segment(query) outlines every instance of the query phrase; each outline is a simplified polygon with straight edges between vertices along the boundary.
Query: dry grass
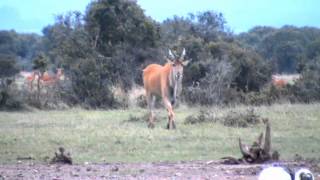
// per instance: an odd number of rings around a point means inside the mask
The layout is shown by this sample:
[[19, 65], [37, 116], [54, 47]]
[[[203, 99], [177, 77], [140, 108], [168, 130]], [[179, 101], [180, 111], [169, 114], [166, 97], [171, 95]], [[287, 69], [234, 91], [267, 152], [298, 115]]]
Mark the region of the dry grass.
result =
[[[55, 150], [61, 146], [69, 150], [75, 164], [87, 162], [140, 162], [163, 161], [192, 160], [211, 160], [230, 155], [239, 156], [237, 137], [243, 137], [245, 143], [251, 143], [264, 129], [263, 124], [245, 128], [226, 127], [219, 123], [184, 124], [185, 117], [198, 113], [200, 108], [190, 108], [183, 106], [176, 110], [177, 121], [177, 130], [169, 131], [165, 129], [166, 121], [163, 109], [157, 110], [158, 121], [154, 130], [148, 129], [145, 121], [138, 119], [146, 114], [147, 110], [137, 108], [126, 110], [115, 110], [105, 111], [99, 110], [91, 111], [80, 109], [75, 109], [60, 111], [7, 112], [0, 112], [0, 164], [11, 163], [16, 163], [18, 157], [28, 157], [35, 162], [43, 162], [54, 154]], [[320, 104], [302, 105], [283, 104], [279, 105], [256, 107], [254, 112], [263, 117], [269, 118], [272, 127], [273, 149], [278, 150], [282, 159], [293, 159], [296, 153], [306, 157], [318, 157], [320, 150], [320, 139], [319, 135], [320, 129]], [[233, 108], [210, 107], [205, 109], [211, 111], [216, 117], [225, 116], [229, 111], [244, 112], [249, 107], [242, 106]], [[135, 121], [127, 121], [131, 117], [139, 118]]]

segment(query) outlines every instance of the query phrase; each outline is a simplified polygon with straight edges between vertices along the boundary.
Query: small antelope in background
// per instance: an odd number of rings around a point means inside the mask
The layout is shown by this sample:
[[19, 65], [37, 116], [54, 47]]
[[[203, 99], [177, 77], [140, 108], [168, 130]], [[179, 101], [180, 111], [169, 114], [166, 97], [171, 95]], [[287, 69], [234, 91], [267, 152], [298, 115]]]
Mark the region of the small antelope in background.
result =
[[301, 75], [299, 74], [276, 74], [272, 75], [272, 83], [275, 87], [282, 88], [289, 84], [290, 85], [292, 85], [296, 83], [301, 77]]
[[41, 77], [40, 80], [43, 85], [53, 85], [57, 83], [58, 81], [63, 80], [64, 80], [64, 72], [62, 68], [57, 68], [57, 73], [55, 74], [51, 74], [47, 71], [44, 72]]
[[25, 71], [21, 71], [20, 73], [20, 77], [23, 77], [25, 81], [28, 85], [30, 91], [33, 91], [33, 87], [34, 83], [35, 83], [40, 86], [40, 85], [45, 86], [52, 85], [56, 85], [58, 81], [63, 80], [65, 79], [64, 72], [62, 68], [59, 68], [58, 67], [56, 75], [55, 73], [50, 73], [47, 71], [46, 71], [42, 73], [39, 71], [30, 71], [32, 72]]
[[154, 106], [155, 98], [156, 95], [161, 96], [165, 107], [166, 107], [168, 114], [168, 120], [167, 129], [173, 129], [176, 127], [174, 121], [174, 117], [173, 106], [177, 100], [180, 94], [182, 89], [183, 67], [189, 63], [186, 61], [184, 59], [186, 52], [184, 48], [180, 57], [173, 54], [169, 48], [169, 56], [167, 59], [167, 63], [163, 66], [156, 64], [151, 64], [146, 67], [143, 71], [143, 80], [144, 86], [146, 93], [146, 97], [148, 106], [150, 113], [149, 121], [148, 126], [150, 128], [154, 128], [154, 114], [153, 110]]

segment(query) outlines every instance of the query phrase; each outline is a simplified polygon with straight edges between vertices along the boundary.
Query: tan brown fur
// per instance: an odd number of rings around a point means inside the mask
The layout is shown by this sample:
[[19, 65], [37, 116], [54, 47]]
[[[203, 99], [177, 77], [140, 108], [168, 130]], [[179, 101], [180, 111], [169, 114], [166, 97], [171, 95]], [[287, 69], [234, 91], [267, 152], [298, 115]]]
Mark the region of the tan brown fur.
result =
[[173, 105], [176, 101], [181, 91], [183, 72], [183, 66], [189, 62], [187, 61], [183, 61], [185, 54], [185, 49], [184, 49], [180, 58], [175, 57], [169, 49], [169, 54], [172, 59], [167, 59], [168, 63], [164, 65], [152, 64], [148, 65], [143, 71], [143, 80], [144, 86], [146, 93], [146, 97], [148, 106], [150, 113], [149, 122], [148, 127], [153, 128], [154, 126], [154, 117], [153, 108], [155, 99], [155, 96], [161, 96], [163, 103], [167, 110], [168, 114], [168, 123], [167, 128], [170, 129], [175, 128], [174, 118]]

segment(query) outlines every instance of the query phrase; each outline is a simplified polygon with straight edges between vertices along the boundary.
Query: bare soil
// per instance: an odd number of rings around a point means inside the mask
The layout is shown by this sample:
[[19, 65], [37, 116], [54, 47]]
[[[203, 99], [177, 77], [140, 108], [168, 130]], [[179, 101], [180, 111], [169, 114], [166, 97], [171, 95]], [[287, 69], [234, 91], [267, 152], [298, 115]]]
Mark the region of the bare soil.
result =
[[108, 164], [110, 163], [98, 164], [69, 165], [55, 164], [35, 164], [31, 162], [23, 162], [13, 165], [0, 165], [0, 180], [5, 179], [49, 179], [53, 180], [72, 179], [203, 179], [234, 180], [256, 180], [259, 174], [263, 168], [273, 165], [285, 166], [295, 170], [302, 167], [310, 168], [313, 172], [316, 178], [320, 180], [319, 169], [315, 169], [312, 165], [305, 162], [281, 162], [265, 164], [245, 165], [227, 165], [223, 164], [219, 161], [190, 161], [188, 162], [181, 162], [171, 163], [167, 162], [149, 163], [116, 163]]

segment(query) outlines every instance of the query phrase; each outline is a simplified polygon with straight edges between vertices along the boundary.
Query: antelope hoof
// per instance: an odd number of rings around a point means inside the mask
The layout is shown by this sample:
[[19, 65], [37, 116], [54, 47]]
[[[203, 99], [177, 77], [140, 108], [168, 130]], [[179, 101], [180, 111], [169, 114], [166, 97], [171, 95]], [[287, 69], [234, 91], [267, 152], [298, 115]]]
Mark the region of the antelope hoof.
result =
[[148, 123], [148, 128], [153, 129], [154, 129], [155, 126], [154, 123]]
[[172, 125], [173, 129], [176, 129], [176, 126], [174, 121], [173, 120]]
[[170, 130], [171, 129], [176, 129], [175, 123], [173, 122], [171, 127], [170, 129], [170, 124], [168, 122], [166, 129]]

